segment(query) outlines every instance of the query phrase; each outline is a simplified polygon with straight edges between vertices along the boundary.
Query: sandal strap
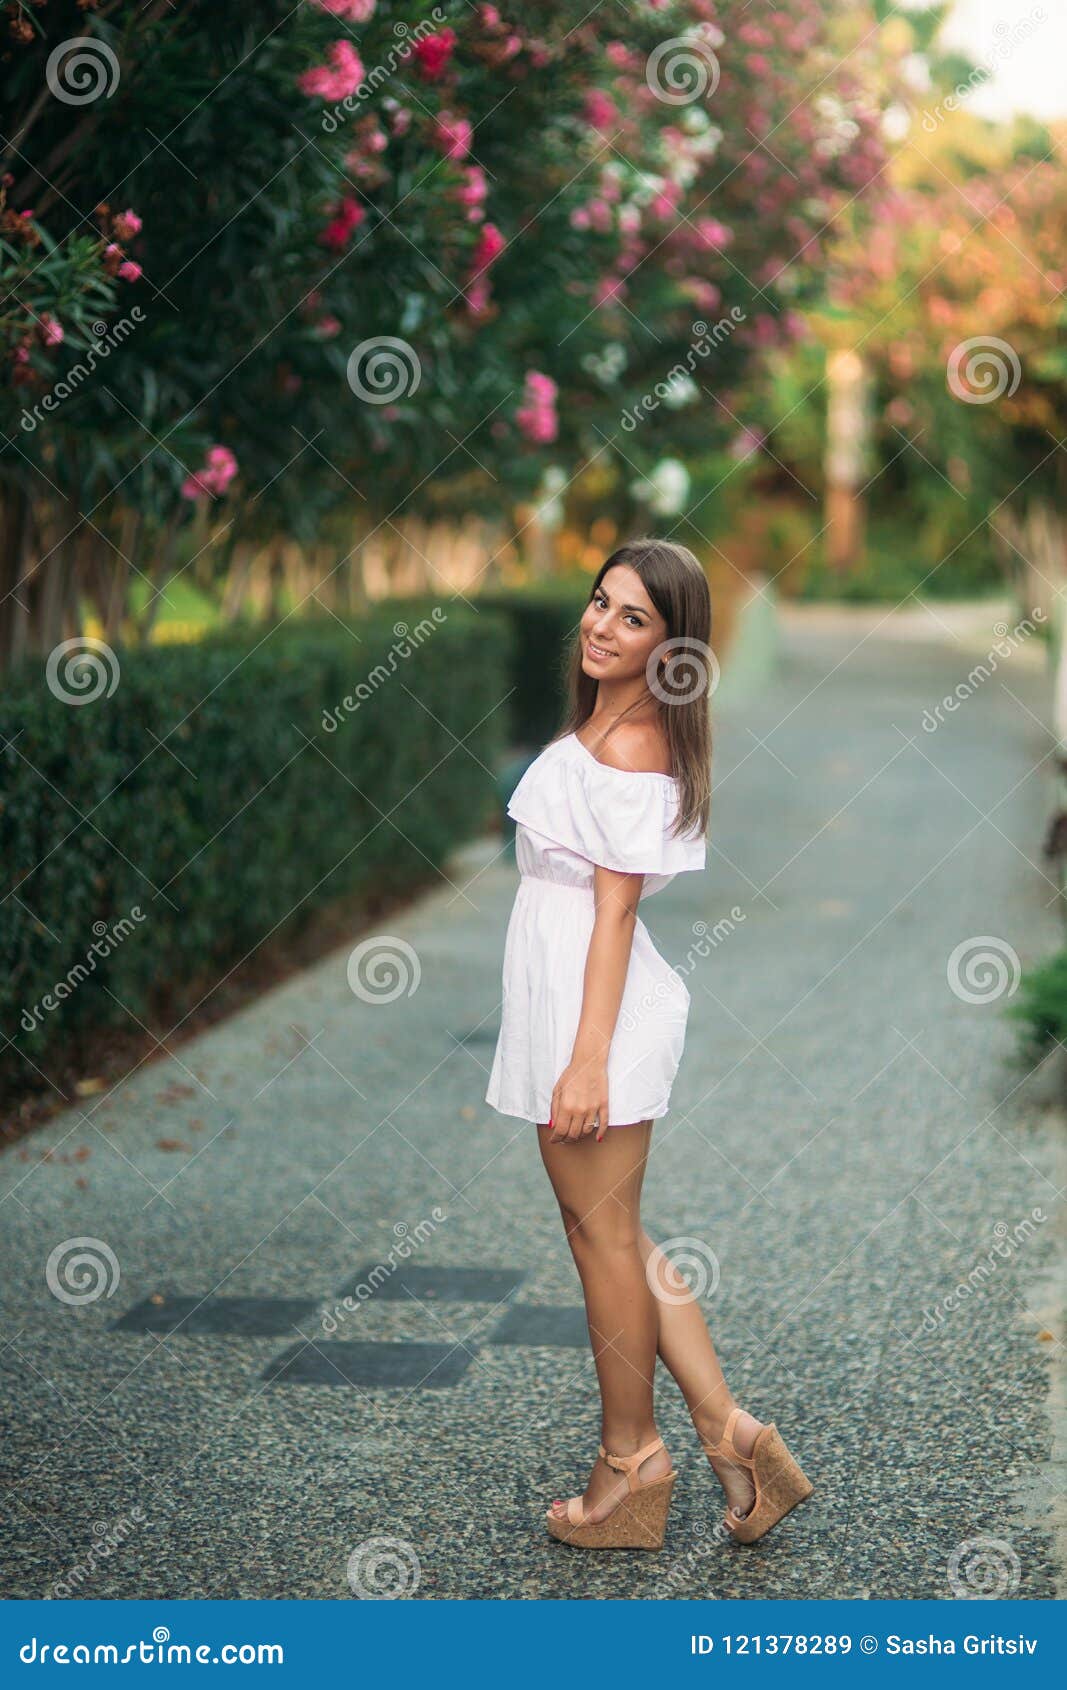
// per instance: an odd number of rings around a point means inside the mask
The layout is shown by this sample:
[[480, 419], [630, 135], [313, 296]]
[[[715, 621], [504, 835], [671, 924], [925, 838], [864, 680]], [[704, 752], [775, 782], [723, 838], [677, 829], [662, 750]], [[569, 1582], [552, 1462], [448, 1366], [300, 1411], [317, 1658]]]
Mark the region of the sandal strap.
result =
[[626, 1474], [630, 1491], [634, 1491], [639, 1488], [641, 1483], [637, 1475], [641, 1464], [652, 1454], [664, 1446], [662, 1437], [657, 1437], [633, 1455], [622, 1456], [608, 1453], [601, 1442], [598, 1451], [600, 1456], [611, 1467]]
[[577, 1526], [584, 1523], [584, 1504], [582, 1496], [575, 1496], [568, 1499], [566, 1511], [567, 1520], [572, 1525]]
[[718, 1444], [713, 1444], [705, 1440], [701, 1440], [706, 1451], [714, 1455], [725, 1455], [730, 1459], [751, 1466], [750, 1458], [742, 1457], [733, 1444], [733, 1430], [743, 1410], [736, 1406], [730, 1413], [725, 1424], [722, 1437]]

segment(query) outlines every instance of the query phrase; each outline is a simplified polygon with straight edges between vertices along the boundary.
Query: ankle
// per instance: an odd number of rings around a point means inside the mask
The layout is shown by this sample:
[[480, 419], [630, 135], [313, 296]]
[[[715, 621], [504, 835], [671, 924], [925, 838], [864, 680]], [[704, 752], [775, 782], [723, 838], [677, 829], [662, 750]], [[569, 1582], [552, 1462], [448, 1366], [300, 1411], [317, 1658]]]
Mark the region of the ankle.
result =
[[729, 1415], [740, 1406], [724, 1386], [720, 1391], [711, 1394], [690, 1411], [695, 1428], [702, 1439], [716, 1444], [721, 1441]]
[[631, 1426], [619, 1425], [603, 1425], [601, 1440], [606, 1451], [616, 1455], [625, 1456], [631, 1455], [655, 1440], [659, 1435], [655, 1423], [648, 1423], [643, 1427], [636, 1430]]

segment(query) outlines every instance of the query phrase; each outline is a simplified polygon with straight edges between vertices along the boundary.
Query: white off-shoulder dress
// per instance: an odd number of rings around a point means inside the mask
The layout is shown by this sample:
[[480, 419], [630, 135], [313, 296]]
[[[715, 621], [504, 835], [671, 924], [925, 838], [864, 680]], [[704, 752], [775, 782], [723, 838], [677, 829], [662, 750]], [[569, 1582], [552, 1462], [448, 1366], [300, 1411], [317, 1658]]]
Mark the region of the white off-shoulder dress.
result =
[[[675, 777], [657, 773], [624, 771], [601, 763], [574, 733], [550, 743], [523, 775], [506, 808], [517, 824], [516, 855], [521, 877], [505, 939], [502, 1016], [486, 1098], [499, 1113], [541, 1123], [548, 1122], [553, 1088], [570, 1060], [581, 1011], [587, 954], [594, 921], [594, 867], [644, 875], [641, 901], [666, 886], [678, 872], [705, 868], [706, 844], [702, 833], [671, 835], [681, 793]], [[641, 918], [637, 918], [622, 1002], [608, 1056], [609, 1127], [664, 1116], [683, 1049], [690, 996], [682, 978], [657, 951]]]

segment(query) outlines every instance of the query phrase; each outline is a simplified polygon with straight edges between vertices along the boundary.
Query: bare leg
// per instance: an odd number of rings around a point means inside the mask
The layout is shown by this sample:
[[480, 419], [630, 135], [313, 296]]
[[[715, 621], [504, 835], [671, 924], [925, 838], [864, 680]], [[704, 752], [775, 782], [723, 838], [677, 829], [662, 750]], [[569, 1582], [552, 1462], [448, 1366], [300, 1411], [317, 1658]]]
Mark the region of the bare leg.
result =
[[[551, 1143], [543, 1127], [537, 1128], [541, 1154], [561, 1210], [568, 1240], [581, 1279], [602, 1404], [601, 1438], [606, 1451], [630, 1455], [657, 1436], [653, 1410], [653, 1381], [658, 1339], [657, 1305], [649, 1285], [639, 1245], [640, 1225], [638, 1209], [641, 1178], [651, 1134], [651, 1122], [610, 1129], [599, 1143], [590, 1135], [572, 1142]], [[583, 1497], [588, 1516], [595, 1521], [605, 1517], [627, 1492], [627, 1479], [598, 1458]], [[661, 1449], [641, 1463], [639, 1477], [650, 1481], [671, 1471], [670, 1457]]]
[[[668, 1290], [669, 1297], [655, 1296], [658, 1319], [657, 1352], [679, 1386], [701, 1439], [714, 1443], [720, 1442], [728, 1414], [737, 1406], [725, 1378], [700, 1305], [696, 1300], [675, 1300], [686, 1288], [685, 1281], [674, 1271], [670, 1261], [642, 1228], [637, 1241], [650, 1285]], [[722, 1456], [709, 1458], [725, 1492], [728, 1506], [743, 1514], [751, 1508], [755, 1493], [748, 1471]], [[762, 1424], [752, 1416], [743, 1412], [732, 1433], [737, 1450], [743, 1455], [749, 1455]]]
[[[657, 1352], [681, 1390], [700, 1437], [715, 1445], [721, 1440], [727, 1417], [737, 1405], [727, 1384], [701, 1308], [695, 1299], [682, 1297], [687, 1285], [643, 1227], [637, 1240], [650, 1287], [658, 1293], [655, 1297], [658, 1319]], [[741, 1514], [749, 1512], [756, 1493], [748, 1470], [724, 1457], [708, 1457], [724, 1491], [728, 1506]], [[749, 1455], [763, 1423], [744, 1411], [732, 1431], [733, 1442], [741, 1455]]]

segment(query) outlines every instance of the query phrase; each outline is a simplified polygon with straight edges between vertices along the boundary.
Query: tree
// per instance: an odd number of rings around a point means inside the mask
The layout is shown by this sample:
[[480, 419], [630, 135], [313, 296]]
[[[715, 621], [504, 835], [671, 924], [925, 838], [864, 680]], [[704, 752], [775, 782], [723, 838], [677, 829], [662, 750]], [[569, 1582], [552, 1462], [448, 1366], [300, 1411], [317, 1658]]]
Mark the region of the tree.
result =
[[763, 22], [738, 0], [679, 0], [618, 15], [554, 0], [514, 24], [487, 3], [392, 4], [392, 0], [228, 0], [227, 6], [49, 1], [17, 12], [4, 89], [16, 116], [6, 184], [3, 335], [16, 384], [5, 415], [2, 656], [72, 633], [87, 598], [110, 634], [128, 633], [138, 577], [146, 625], [172, 570], [185, 568], [214, 590], [229, 576], [233, 601], [257, 557], [276, 573], [293, 541], [312, 553], [311, 582], [345, 583], [366, 536], [408, 516], [478, 508], [502, 512], [537, 489], [548, 466], [608, 460], [615, 488], [650, 472], [665, 449], [698, 449], [733, 427], [717, 403], [767, 347], [790, 339], [819, 279], [822, 231], [843, 199], [861, 194], [880, 171], [885, 78], [864, 9], [828, 24], [814, 0], [786, 0]]

